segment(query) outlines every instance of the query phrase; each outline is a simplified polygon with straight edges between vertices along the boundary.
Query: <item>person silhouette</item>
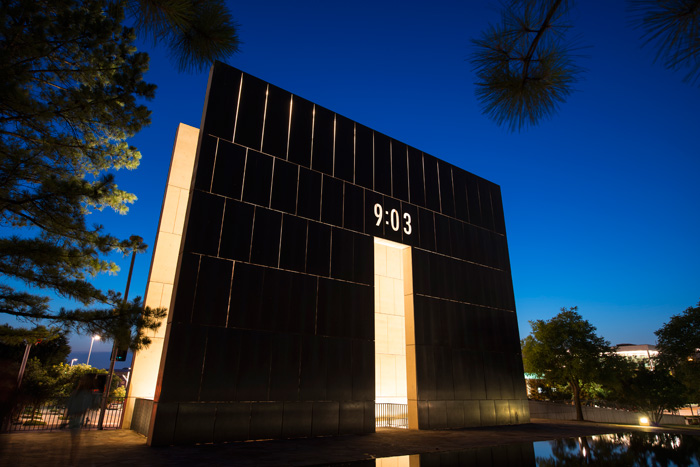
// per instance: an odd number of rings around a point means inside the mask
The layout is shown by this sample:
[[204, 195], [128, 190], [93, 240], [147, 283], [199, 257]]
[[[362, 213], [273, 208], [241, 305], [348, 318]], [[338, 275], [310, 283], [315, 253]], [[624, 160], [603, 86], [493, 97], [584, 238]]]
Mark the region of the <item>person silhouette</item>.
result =
[[69, 420], [68, 424], [71, 432], [71, 442], [70, 463], [74, 464], [79, 453], [81, 429], [85, 423], [85, 419], [89, 409], [93, 407], [95, 402], [95, 397], [92, 391], [94, 384], [94, 375], [88, 374], [82, 376], [73, 392], [72, 392], [67, 405], [67, 415]]

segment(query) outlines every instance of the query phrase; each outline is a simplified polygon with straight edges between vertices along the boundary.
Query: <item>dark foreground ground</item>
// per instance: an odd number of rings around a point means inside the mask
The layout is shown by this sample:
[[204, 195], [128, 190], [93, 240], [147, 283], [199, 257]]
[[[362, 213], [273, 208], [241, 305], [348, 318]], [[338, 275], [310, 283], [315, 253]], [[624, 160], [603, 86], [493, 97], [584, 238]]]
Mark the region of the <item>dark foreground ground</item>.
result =
[[700, 431], [691, 428], [675, 427], [657, 428], [587, 422], [574, 422], [534, 419], [529, 424], [501, 427], [438, 431], [411, 431], [399, 429], [380, 429], [374, 434], [288, 440], [242, 442], [212, 445], [180, 446], [154, 448], [147, 446], [145, 437], [129, 430], [85, 431], [81, 435], [79, 444], [71, 460], [71, 432], [32, 432], [5, 434], [0, 435], [0, 467], [80, 465], [78, 466], [191, 466], [196, 465], [283, 466], [320, 465], [421, 453], [462, 450], [474, 447], [494, 446], [600, 434], [637, 431], [654, 432], [674, 432], [699, 436]]

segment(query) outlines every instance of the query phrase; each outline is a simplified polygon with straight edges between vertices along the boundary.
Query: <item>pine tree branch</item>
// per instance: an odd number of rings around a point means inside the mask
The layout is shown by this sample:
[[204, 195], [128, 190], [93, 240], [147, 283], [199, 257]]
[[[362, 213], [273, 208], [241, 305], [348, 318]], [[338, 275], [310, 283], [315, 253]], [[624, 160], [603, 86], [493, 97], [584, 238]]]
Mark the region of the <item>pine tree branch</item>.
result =
[[[551, 21], [554, 14], [559, 7], [562, 0], [556, 0], [554, 4], [550, 8], [543, 22], [539, 28], [535, 37], [532, 41], [524, 59], [523, 74], [522, 73], [523, 84], [529, 79], [528, 75], [529, 65], [537, 49], [537, 46], [543, 36], [544, 33], [550, 26]], [[527, 30], [528, 33], [533, 31]]]

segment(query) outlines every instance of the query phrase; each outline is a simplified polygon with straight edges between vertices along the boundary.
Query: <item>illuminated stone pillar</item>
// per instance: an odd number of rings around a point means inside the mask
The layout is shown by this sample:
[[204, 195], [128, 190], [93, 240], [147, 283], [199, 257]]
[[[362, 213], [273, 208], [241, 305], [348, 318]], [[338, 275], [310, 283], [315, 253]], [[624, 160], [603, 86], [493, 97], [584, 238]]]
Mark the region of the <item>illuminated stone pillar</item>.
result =
[[[198, 129], [181, 123], [177, 131], [158, 229], [145, 297], [145, 305], [154, 308], [170, 308], [174, 282], [193, 171], [199, 133]], [[167, 316], [158, 330], [147, 334], [152, 340], [150, 346], [136, 353], [133, 358], [131, 382], [125, 412], [123, 428], [128, 429], [132, 427], [132, 419], [135, 400], [138, 398], [152, 400], [155, 393], [157, 378], [162, 356]]]

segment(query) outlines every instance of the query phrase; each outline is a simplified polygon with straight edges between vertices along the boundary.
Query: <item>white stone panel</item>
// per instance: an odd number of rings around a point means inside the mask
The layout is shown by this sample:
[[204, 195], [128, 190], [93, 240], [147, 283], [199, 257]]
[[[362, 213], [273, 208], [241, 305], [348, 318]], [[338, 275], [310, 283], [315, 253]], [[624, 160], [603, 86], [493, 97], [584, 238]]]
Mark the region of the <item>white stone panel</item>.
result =
[[[405, 303], [410, 302], [412, 307], [412, 296], [405, 296], [404, 277], [411, 277], [411, 271], [405, 269], [404, 260], [406, 247], [381, 240], [375, 242], [375, 353], [376, 402], [407, 403], [408, 388], [407, 361]], [[413, 385], [415, 388], [415, 356], [413, 366]], [[411, 307], [411, 326], [413, 321]]]
[[396, 279], [402, 279], [402, 265], [401, 250], [396, 248], [392, 248], [386, 247], [386, 276]]
[[[180, 123], [174, 145], [158, 230], [144, 302], [147, 306], [169, 308], [171, 303], [174, 281], [193, 171], [199, 134], [199, 130]], [[160, 328], [155, 332], [149, 332], [152, 342], [148, 348], [140, 350], [134, 355], [131, 380], [128, 397], [125, 408], [124, 428], [130, 428], [135, 398], [153, 399], [156, 391], [157, 380], [167, 328], [167, 317], [162, 320]]]

